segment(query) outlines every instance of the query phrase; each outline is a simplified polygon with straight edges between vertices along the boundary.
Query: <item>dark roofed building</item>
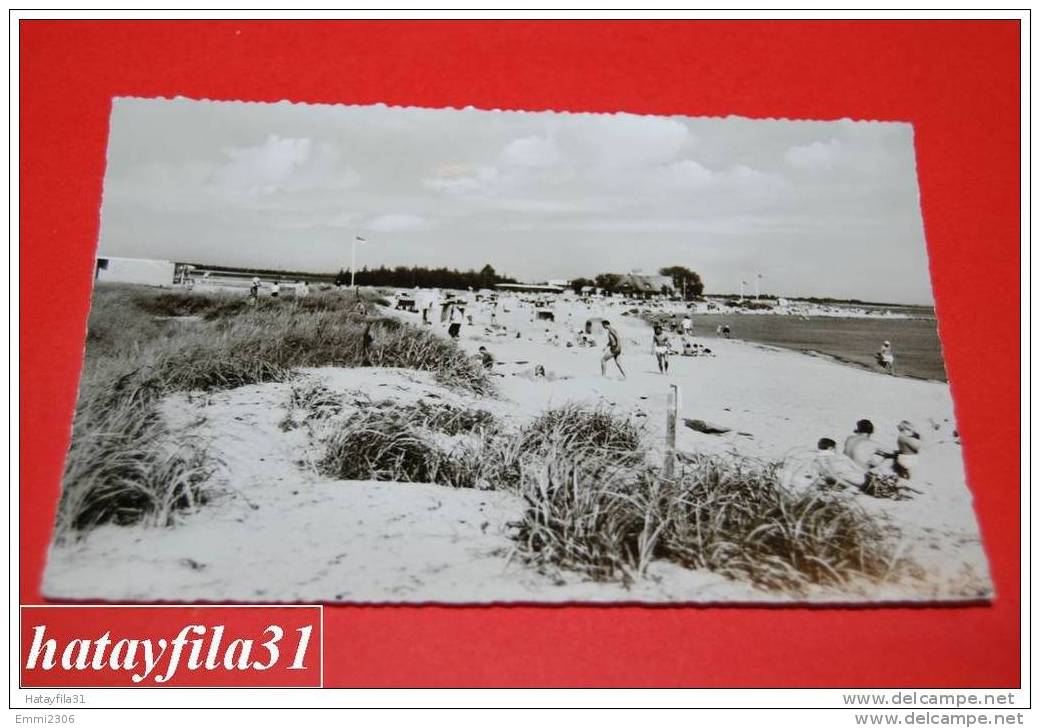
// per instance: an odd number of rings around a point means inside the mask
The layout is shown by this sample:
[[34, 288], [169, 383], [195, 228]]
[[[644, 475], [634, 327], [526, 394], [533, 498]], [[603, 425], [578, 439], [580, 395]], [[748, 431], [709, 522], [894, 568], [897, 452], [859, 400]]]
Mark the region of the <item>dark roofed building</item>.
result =
[[622, 295], [639, 298], [648, 298], [661, 295], [671, 295], [674, 291], [674, 282], [669, 276], [659, 275], [625, 274], [620, 276], [620, 280], [616, 288]]

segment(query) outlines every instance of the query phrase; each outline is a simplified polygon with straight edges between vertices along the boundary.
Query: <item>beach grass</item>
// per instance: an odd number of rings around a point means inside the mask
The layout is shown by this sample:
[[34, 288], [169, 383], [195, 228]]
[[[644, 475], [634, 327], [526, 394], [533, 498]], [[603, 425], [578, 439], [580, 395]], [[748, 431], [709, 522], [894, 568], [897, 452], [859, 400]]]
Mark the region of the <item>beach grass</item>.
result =
[[517, 438], [522, 452], [517, 486], [526, 508], [514, 534], [521, 556], [545, 571], [576, 570], [598, 580], [634, 581], [657, 559], [690, 568], [705, 569], [764, 588], [803, 594], [813, 585], [846, 586], [857, 581], [880, 582], [900, 575], [904, 566], [886, 529], [849, 496], [815, 488], [805, 492], [790, 491], [781, 484], [777, 464], [716, 455], [688, 458], [675, 477], [666, 478], [645, 450], [640, 429], [628, 421], [607, 411], [567, 406], [543, 414]]
[[650, 563], [661, 559], [687, 568], [704, 569], [766, 589], [804, 595], [814, 586], [846, 587], [883, 582], [903, 576], [907, 567], [890, 533], [848, 496], [817, 490], [795, 493], [781, 486], [774, 465], [704, 455], [671, 480], [652, 467], [637, 468], [618, 466], [614, 458], [587, 453], [579, 459], [560, 453], [525, 471], [520, 487], [527, 506], [515, 536], [522, 557], [546, 572], [578, 571], [598, 580], [619, 580], [627, 584], [644, 575]]
[[90, 314], [83, 374], [57, 518], [56, 535], [58, 540], [105, 522], [169, 522], [175, 510], [193, 507], [205, 499], [201, 487], [216, 464], [208, 461], [204, 449], [184, 435], [170, 433], [157, 411], [162, 398], [176, 392], [212, 391], [290, 379], [297, 368], [327, 366], [387, 366], [429, 371], [444, 385], [486, 395], [494, 391], [487, 374], [452, 342], [393, 319], [358, 311], [357, 297], [335, 293], [312, 296], [300, 302], [266, 300], [253, 307], [239, 294], [158, 291], [144, 287], [111, 285], [97, 287]]
[[432, 483], [465, 488], [491, 488], [501, 472], [502, 462], [489, 457], [500, 442], [501, 425], [491, 413], [485, 410], [422, 402], [403, 404], [391, 400], [377, 401], [351, 414], [324, 438], [322, 456], [316, 466], [320, 473], [336, 479]]

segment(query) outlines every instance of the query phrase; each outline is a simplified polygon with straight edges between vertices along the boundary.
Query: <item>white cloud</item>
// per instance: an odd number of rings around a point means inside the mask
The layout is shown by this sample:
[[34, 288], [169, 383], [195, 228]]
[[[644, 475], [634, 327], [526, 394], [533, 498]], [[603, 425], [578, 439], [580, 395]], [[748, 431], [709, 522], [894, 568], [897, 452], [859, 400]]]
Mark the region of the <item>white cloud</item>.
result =
[[357, 226], [360, 218], [360, 214], [351, 212], [323, 215], [312, 213], [302, 219], [283, 218], [274, 223], [275, 227], [287, 230], [311, 230], [324, 228], [329, 229], [351, 229]]
[[576, 201], [565, 201], [549, 199], [523, 198], [496, 198], [489, 201], [489, 206], [499, 210], [516, 212], [551, 213], [599, 212], [609, 208], [609, 206], [594, 200]]
[[717, 175], [696, 161], [688, 159], [684, 159], [670, 164], [664, 170], [663, 177], [665, 182], [680, 187], [702, 188], [710, 184], [717, 179]]
[[809, 170], [826, 170], [832, 168], [837, 162], [843, 150], [841, 142], [836, 139], [831, 139], [825, 142], [821, 141], [815, 141], [809, 144], [791, 147], [786, 151], [785, 158], [788, 163], [799, 168]]
[[226, 161], [213, 174], [212, 185], [215, 191], [246, 195], [269, 194], [286, 190], [302, 190], [320, 187], [349, 187], [359, 182], [357, 173], [342, 163], [340, 152], [329, 144], [315, 144], [308, 138], [285, 138], [272, 134], [262, 144], [246, 147], [229, 147], [224, 150]]
[[392, 213], [375, 217], [366, 224], [364, 229], [382, 232], [400, 232], [423, 229], [432, 227], [432, 221], [422, 216], [405, 213]]
[[501, 154], [502, 160], [507, 164], [522, 167], [531, 167], [538, 168], [549, 167], [557, 163], [560, 159], [560, 151], [552, 140], [538, 136], [532, 136], [513, 140], [507, 144]]
[[423, 179], [421, 184], [430, 189], [455, 195], [466, 195], [477, 194], [487, 191], [492, 183], [498, 176], [498, 170], [494, 167], [485, 165], [474, 167], [467, 165], [443, 164], [435, 171], [434, 176]]
[[558, 137], [564, 140], [562, 144], [564, 148], [579, 151], [584, 161], [598, 167], [635, 167], [661, 164], [674, 160], [685, 148], [693, 143], [693, 137], [686, 125], [674, 119], [626, 114], [588, 116], [571, 116]]

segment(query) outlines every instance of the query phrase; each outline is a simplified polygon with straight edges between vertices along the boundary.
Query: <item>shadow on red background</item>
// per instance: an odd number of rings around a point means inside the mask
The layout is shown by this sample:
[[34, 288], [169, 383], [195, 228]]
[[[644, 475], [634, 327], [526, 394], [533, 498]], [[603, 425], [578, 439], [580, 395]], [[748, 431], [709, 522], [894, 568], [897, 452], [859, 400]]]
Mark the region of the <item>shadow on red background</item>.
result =
[[69, 435], [91, 286], [111, 97], [122, 95], [496, 108], [829, 119], [851, 117], [913, 122], [922, 200], [941, 333], [977, 509], [999, 596], [991, 606], [963, 608], [812, 609], [583, 607], [341, 607], [326, 609], [326, 686], [1016, 687], [1019, 683], [1020, 569], [1019, 482], [1020, 396], [1020, 184], [1019, 27], [1017, 22], [721, 22], [464, 22], [28, 21], [21, 24], [21, 269], [21, 539], [21, 603], [40, 603], [39, 586]]

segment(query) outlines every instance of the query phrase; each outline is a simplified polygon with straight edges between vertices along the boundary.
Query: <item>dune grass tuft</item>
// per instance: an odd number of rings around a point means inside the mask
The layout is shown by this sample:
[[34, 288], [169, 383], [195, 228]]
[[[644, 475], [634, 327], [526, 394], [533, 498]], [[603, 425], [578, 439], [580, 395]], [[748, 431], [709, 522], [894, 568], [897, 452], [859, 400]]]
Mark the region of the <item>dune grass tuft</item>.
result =
[[59, 503], [56, 531], [60, 541], [74, 532], [87, 530], [102, 523], [112, 522], [123, 524], [142, 522], [158, 526], [170, 525], [176, 511], [201, 505], [207, 500], [205, 486], [217, 465], [197, 439], [183, 434], [174, 435], [167, 430], [157, 410], [158, 390], [142, 386], [123, 376], [110, 387], [106, 381], [84, 382], [73, 429], [73, 443], [66, 464], [62, 497]]
[[655, 560], [665, 560], [690, 568], [706, 569], [768, 589], [803, 594], [814, 585], [847, 586], [856, 582], [879, 582], [898, 577], [906, 566], [885, 529], [848, 496], [822, 490], [795, 493], [781, 486], [774, 466], [704, 455], [685, 468], [677, 478], [666, 479], [655, 468], [617, 468], [612, 458], [587, 455], [582, 460], [557, 456], [538, 469], [525, 470], [520, 486], [527, 505], [516, 535], [522, 556], [545, 570], [574, 569], [598, 579], [631, 580]]
[[446, 404], [417, 403], [404, 405], [385, 400], [353, 413], [328, 436], [318, 468], [321, 473], [338, 479], [436, 483], [457, 487], [481, 487], [487, 480], [488, 466], [483, 457], [500, 426], [491, 413], [477, 409], [465, 409]]

